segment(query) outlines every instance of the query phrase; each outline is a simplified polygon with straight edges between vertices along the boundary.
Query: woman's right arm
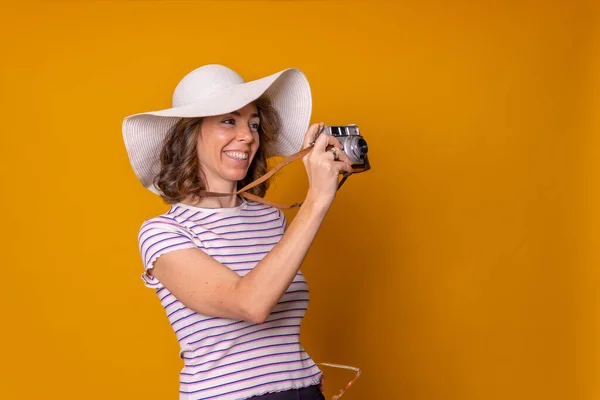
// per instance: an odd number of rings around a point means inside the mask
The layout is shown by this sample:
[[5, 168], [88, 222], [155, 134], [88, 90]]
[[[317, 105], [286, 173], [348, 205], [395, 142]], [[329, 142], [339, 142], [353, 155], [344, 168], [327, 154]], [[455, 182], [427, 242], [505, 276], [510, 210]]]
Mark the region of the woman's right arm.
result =
[[[152, 274], [187, 307], [201, 314], [260, 323], [264, 321], [292, 282], [308, 252], [312, 243], [336, 194], [339, 172], [351, 171], [351, 163], [342, 150], [338, 151], [340, 161], [334, 161], [331, 153], [325, 150], [330, 146], [341, 147], [336, 139], [328, 135], [320, 135], [311, 151], [303, 159], [307, 172], [309, 187], [306, 198], [292, 222], [281, 239], [265, 257], [243, 278], [199, 249], [183, 249], [164, 254], [155, 261]], [[310, 127], [305, 136], [305, 148], [321, 126], [316, 124]]]

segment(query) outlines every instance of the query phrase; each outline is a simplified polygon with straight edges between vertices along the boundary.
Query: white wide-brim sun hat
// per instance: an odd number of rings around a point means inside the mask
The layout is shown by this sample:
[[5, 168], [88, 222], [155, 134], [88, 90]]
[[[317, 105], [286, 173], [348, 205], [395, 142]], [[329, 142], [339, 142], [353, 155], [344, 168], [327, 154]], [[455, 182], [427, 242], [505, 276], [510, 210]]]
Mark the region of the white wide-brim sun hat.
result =
[[296, 68], [289, 68], [263, 78], [247, 82], [236, 72], [227, 67], [215, 63], [197, 68], [186, 75], [176, 86], [172, 100], [172, 108], [130, 115], [124, 119], [122, 127], [124, 140], [130, 162], [136, 175], [144, 186], [156, 194], [160, 193], [153, 183], [154, 179], [160, 171], [159, 155], [166, 136], [181, 117], [205, 117], [226, 114], [240, 109], [263, 96], [268, 97], [281, 118], [281, 129], [267, 150], [267, 157], [291, 155], [301, 150], [304, 136], [309, 126], [312, 108], [312, 100], [310, 86], [304, 74]]

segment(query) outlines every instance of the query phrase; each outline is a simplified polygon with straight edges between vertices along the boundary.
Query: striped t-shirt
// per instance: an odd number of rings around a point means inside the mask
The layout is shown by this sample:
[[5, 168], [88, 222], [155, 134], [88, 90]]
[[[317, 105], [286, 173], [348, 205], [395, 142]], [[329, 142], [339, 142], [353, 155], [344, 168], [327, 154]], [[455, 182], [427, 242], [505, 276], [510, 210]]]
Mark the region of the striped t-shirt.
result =
[[184, 365], [180, 373], [180, 400], [205, 399], [231, 400], [243, 399], [266, 393], [305, 387], [320, 383], [321, 372], [302, 346], [299, 339], [301, 322], [309, 302], [308, 285], [300, 271], [265, 322], [260, 324], [202, 315], [188, 308], [154, 277], [147, 273], [159, 256], [170, 251], [197, 247], [241, 276], [249, 272], [275, 245], [282, 237], [286, 223], [284, 214], [279, 209], [243, 199], [241, 206], [216, 209], [200, 208], [180, 203], [172, 206], [165, 214], [145, 221], [139, 231], [139, 246], [145, 269], [142, 277], [146, 286], [155, 289], [178, 340]]

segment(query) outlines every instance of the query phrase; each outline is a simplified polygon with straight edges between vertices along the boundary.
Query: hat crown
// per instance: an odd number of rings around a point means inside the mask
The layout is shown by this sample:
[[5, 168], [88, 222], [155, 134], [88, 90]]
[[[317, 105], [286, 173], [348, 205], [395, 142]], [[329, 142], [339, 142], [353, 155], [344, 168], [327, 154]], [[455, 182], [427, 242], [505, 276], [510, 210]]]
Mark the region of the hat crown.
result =
[[216, 90], [229, 86], [241, 84], [245, 82], [243, 78], [236, 72], [225, 66], [216, 64], [211, 64], [197, 68], [186, 75], [178, 84], [174, 92], [172, 102], [172, 107], [180, 107], [192, 103]]

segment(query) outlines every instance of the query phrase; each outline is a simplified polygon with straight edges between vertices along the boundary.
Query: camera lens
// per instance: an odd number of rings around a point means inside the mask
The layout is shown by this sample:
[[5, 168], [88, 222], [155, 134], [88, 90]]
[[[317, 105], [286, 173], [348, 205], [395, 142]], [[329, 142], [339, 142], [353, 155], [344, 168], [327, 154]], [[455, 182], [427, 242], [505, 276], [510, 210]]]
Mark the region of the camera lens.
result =
[[360, 154], [362, 155], [360, 156], [364, 156], [366, 155], [368, 151], [368, 147], [367, 143], [364, 139], [360, 138], [358, 142], [358, 147], [357, 145]]

